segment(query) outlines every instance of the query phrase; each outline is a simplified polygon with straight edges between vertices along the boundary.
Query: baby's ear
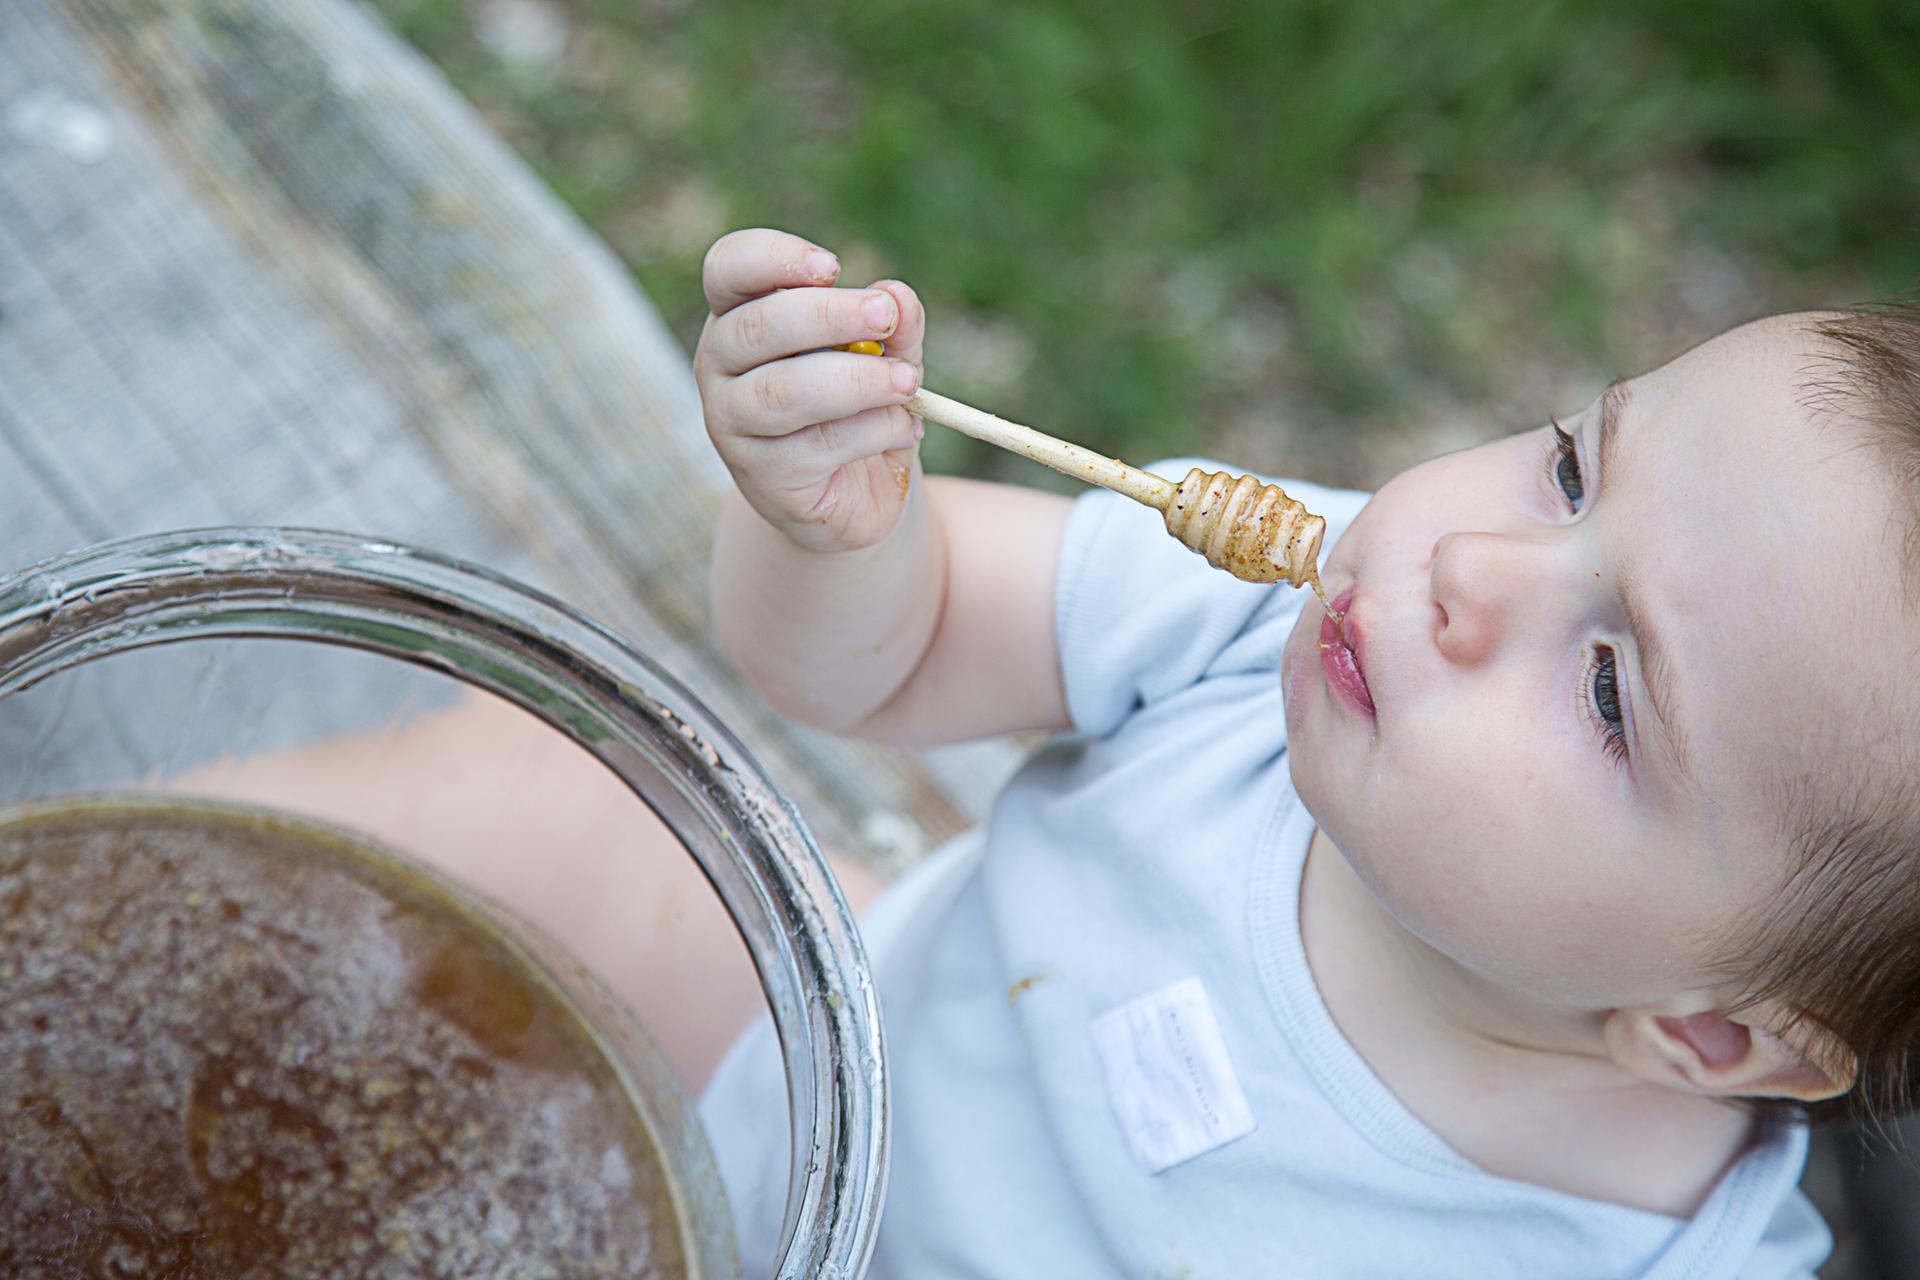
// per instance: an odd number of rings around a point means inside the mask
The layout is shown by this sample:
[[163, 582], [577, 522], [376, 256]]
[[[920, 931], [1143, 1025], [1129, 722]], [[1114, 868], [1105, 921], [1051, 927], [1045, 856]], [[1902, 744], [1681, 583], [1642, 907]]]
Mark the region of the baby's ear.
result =
[[1700, 1006], [1706, 1001], [1693, 995], [1651, 1006], [1615, 1009], [1608, 1014], [1602, 1031], [1610, 1056], [1622, 1067], [1653, 1082], [1711, 1096], [1758, 1096], [1813, 1102], [1841, 1095], [1853, 1087], [1857, 1074], [1857, 1057], [1830, 1030], [1777, 1002], [1767, 1001], [1729, 1012]]

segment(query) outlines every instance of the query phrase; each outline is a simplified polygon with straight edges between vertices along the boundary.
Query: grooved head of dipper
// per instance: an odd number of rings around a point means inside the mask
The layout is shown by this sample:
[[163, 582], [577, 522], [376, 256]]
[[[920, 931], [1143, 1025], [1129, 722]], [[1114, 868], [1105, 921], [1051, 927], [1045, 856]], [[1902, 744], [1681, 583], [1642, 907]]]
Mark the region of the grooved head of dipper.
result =
[[1264, 583], [1284, 580], [1299, 588], [1314, 577], [1325, 524], [1321, 517], [1309, 514], [1301, 503], [1288, 497], [1282, 489], [1251, 477], [1193, 469], [1179, 485], [1164, 513], [1168, 531], [1211, 564], [1245, 580]]
[[1286, 571], [1289, 580], [1296, 588], [1317, 577], [1317, 565], [1325, 529], [1325, 520], [1321, 516], [1309, 514], [1302, 521], [1295, 538], [1296, 548], [1289, 552], [1289, 567]]

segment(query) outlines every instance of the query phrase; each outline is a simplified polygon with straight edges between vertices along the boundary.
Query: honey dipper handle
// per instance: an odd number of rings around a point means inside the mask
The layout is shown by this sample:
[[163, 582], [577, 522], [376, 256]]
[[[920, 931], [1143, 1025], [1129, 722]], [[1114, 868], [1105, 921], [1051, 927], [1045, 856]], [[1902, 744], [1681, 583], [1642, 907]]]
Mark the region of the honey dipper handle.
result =
[[1112, 490], [1164, 512], [1178, 487], [1170, 481], [1092, 451], [923, 389], [904, 402], [908, 410], [922, 417], [1029, 458], [1062, 473]]

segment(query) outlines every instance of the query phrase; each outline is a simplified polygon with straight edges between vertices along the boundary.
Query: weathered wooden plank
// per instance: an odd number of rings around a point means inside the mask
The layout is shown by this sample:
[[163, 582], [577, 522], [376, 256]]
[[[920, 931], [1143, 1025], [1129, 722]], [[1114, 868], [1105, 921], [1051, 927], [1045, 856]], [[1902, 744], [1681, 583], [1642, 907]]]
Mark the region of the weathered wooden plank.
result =
[[191, 0], [159, 6], [134, 0], [9, 0], [0, 49], [0, 379], [0, 444], [14, 461], [0, 518], [0, 553], [13, 563], [103, 536], [168, 526], [264, 520], [371, 532], [479, 559], [539, 585], [620, 630], [692, 687], [751, 746], [830, 846], [878, 860], [910, 856], [976, 817], [1012, 759], [1007, 743], [921, 754], [885, 751], [805, 731], [778, 718], [734, 677], [708, 630], [703, 567], [724, 474], [704, 440], [686, 357], [610, 255], [556, 203], [429, 69], [358, 8], [326, 0]]

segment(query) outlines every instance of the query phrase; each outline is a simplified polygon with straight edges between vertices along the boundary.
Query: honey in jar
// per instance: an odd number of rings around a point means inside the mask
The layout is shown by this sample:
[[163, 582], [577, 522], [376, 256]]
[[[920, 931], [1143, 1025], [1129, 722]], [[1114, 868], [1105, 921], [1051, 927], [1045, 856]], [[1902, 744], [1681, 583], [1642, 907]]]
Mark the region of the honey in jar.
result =
[[0, 813], [0, 1253], [0, 1274], [14, 1279], [137, 1276], [192, 1280], [304, 1277], [607, 1277], [677, 1279], [690, 1273], [667, 1168], [623, 1079], [573, 1005], [508, 936], [426, 873], [330, 830], [260, 810], [167, 800], [113, 799], [35, 805]]

